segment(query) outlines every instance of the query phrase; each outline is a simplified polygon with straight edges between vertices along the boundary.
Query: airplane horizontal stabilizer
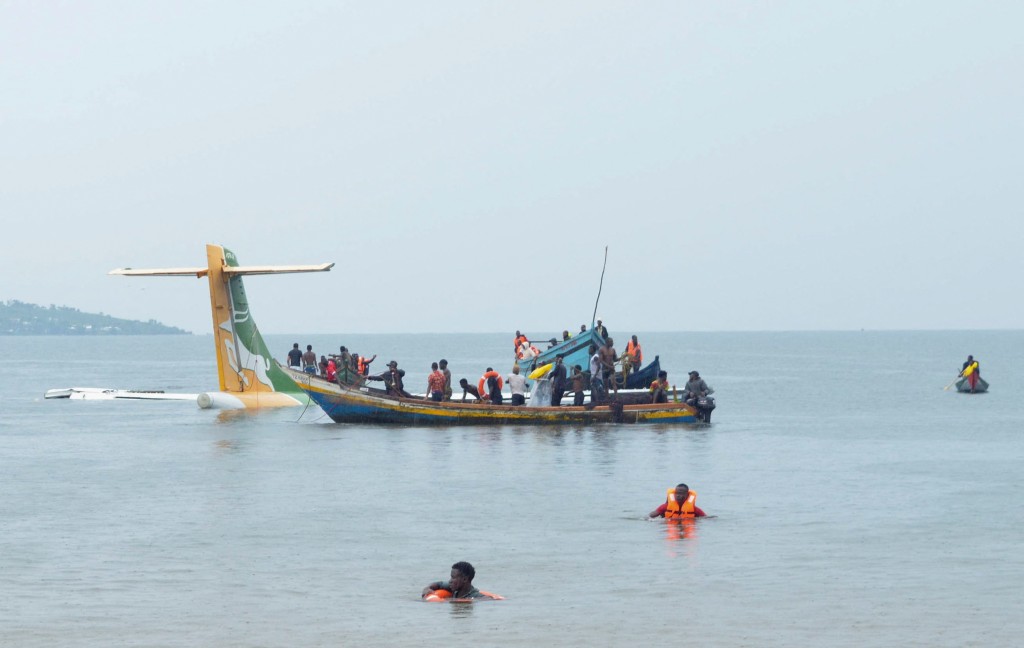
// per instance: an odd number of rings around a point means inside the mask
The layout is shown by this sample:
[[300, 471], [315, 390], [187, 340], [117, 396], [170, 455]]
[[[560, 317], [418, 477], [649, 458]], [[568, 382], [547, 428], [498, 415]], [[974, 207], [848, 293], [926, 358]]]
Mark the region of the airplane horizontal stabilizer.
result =
[[[222, 271], [225, 275], [234, 276], [319, 272], [328, 271], [333, 267], [334, 262], [314, 265], [262, 266], [223, 266]], [[197, 267], [193, 268], [138, 269], [128, 268], [123, 268], [112, 270], [107, 274], [126, 276], [193, 276], [200, 278], [208, 275], [209, 269], [204, 267]]]

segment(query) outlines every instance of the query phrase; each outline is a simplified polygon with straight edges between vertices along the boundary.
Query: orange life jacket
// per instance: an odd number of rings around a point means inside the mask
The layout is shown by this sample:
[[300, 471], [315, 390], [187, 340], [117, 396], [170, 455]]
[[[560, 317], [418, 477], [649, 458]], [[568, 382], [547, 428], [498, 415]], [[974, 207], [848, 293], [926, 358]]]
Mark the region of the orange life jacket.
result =
[[633, 357], [633, 364], [638, 365], [642, 364], [642, 350], [639, 344], [634, 345], [631, 339], [627, 344], [626, 353]]
[[662, 384], [659, 378], [651, 383], [650, 387], [650, 391], [652, 392], [656, 391], [659, 387], [667, 392], [669, 388], [669, 384], [667, 382]]
[[680, 504], [675, 497], [675, 488], [669, 488], [667, 492], [666, 508], [664, 518], [668, 519], [688, 517], [695, 517], [695, 502], [697, 495], [696, 491], [690, 490], [686, 500]]
[[503, 385], [503, 379], [497, 371], [491, 371], [484, 373], [478, 383], [478, 390], [481, 396], [485, 398], [489, 395], [489, 391], [485, 391], [487, 380], [492, 377], [496, 378], [498, 390], [500, 391]]
[[357, 363], [357, 372], [361, 375], [365, 375], [367, 371], [368, 366], [366, 362], [365, 363], [366, 358], [362, 356], [358, 356]]
[[528, 343], [528, 338], [524, 335], [520, 335], [514, 339], [514, 348], [518, 353], [520, 346], [524, 343]]

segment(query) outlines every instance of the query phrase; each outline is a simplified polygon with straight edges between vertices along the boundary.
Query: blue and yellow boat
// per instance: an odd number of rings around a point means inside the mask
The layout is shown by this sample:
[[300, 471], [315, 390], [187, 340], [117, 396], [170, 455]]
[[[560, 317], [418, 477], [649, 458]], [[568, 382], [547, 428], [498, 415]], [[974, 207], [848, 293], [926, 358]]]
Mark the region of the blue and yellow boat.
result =
[[684, 403], [625, 403], [620, 401], [594, 406], [516, 406], [464, 401], [437, 401], [415, 397], [396, 397], [379, 389], [362, 386], [337, 384], [313, 375], [282, 367], [301, 389], [333, 420], [339, 423], [422, 425], [553, 425], [611, 423], [622, 424], [655, 423], [697, 423], [698, 419], [696, 409]]

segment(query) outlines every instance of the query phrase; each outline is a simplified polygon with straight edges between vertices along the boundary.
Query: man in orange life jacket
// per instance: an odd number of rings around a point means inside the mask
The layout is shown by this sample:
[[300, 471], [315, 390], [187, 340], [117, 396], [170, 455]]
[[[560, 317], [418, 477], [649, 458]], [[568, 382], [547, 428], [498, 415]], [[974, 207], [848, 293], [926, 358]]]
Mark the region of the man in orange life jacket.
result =
[[700, 517], [706, 516], [705, 512], [695, 505], [697, 492], [689, 490], [687, 484], [681, 483], [673, 489], [668, 489], [666, 502], [649, 514], [649, 518], [662, 517], [669, 519]]
[[364, 376], [368, 376], [370, 365], [377, 357], [376, 353], [370, 358], [368, 358], [355, 354], [356, 362], [356, 369], [357, 373]]
[[[624, 356], [628, 356], [630, 366], [633, 372], [639, 371], [643, 361], [643, 356], [642, 349], [638, 341], [637, 335], [633, 335], [627, 345]], [[623, 371], [624, 375], [627, 371], [625, 365], [624, 364]]]

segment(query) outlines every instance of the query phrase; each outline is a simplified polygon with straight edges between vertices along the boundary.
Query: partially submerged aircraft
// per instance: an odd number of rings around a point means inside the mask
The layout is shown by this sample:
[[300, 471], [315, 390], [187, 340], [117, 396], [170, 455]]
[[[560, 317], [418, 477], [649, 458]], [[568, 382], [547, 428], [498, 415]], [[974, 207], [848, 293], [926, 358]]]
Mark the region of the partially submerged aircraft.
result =
[[220, 391], [191, 394], [180, 394], [146, 391], [94, 388], [70, 388], [49, 390], [44, 397], [95, 400], [127, 399], [136, 400], [193, 400], [202, 408], [249, 409], [285, 407], [308, 404], [308, 397], [275, 362], [252, 317], [242, 281], [242, 276], [330, 271], [334, 264], [277, 266], [239, 266], [235, 254], [221, 245], [207, 244], [207, 267], [152, 269], [125, 268], [113, 270], [108, 274], [126, 276], [179, 276], [208, 277]]

